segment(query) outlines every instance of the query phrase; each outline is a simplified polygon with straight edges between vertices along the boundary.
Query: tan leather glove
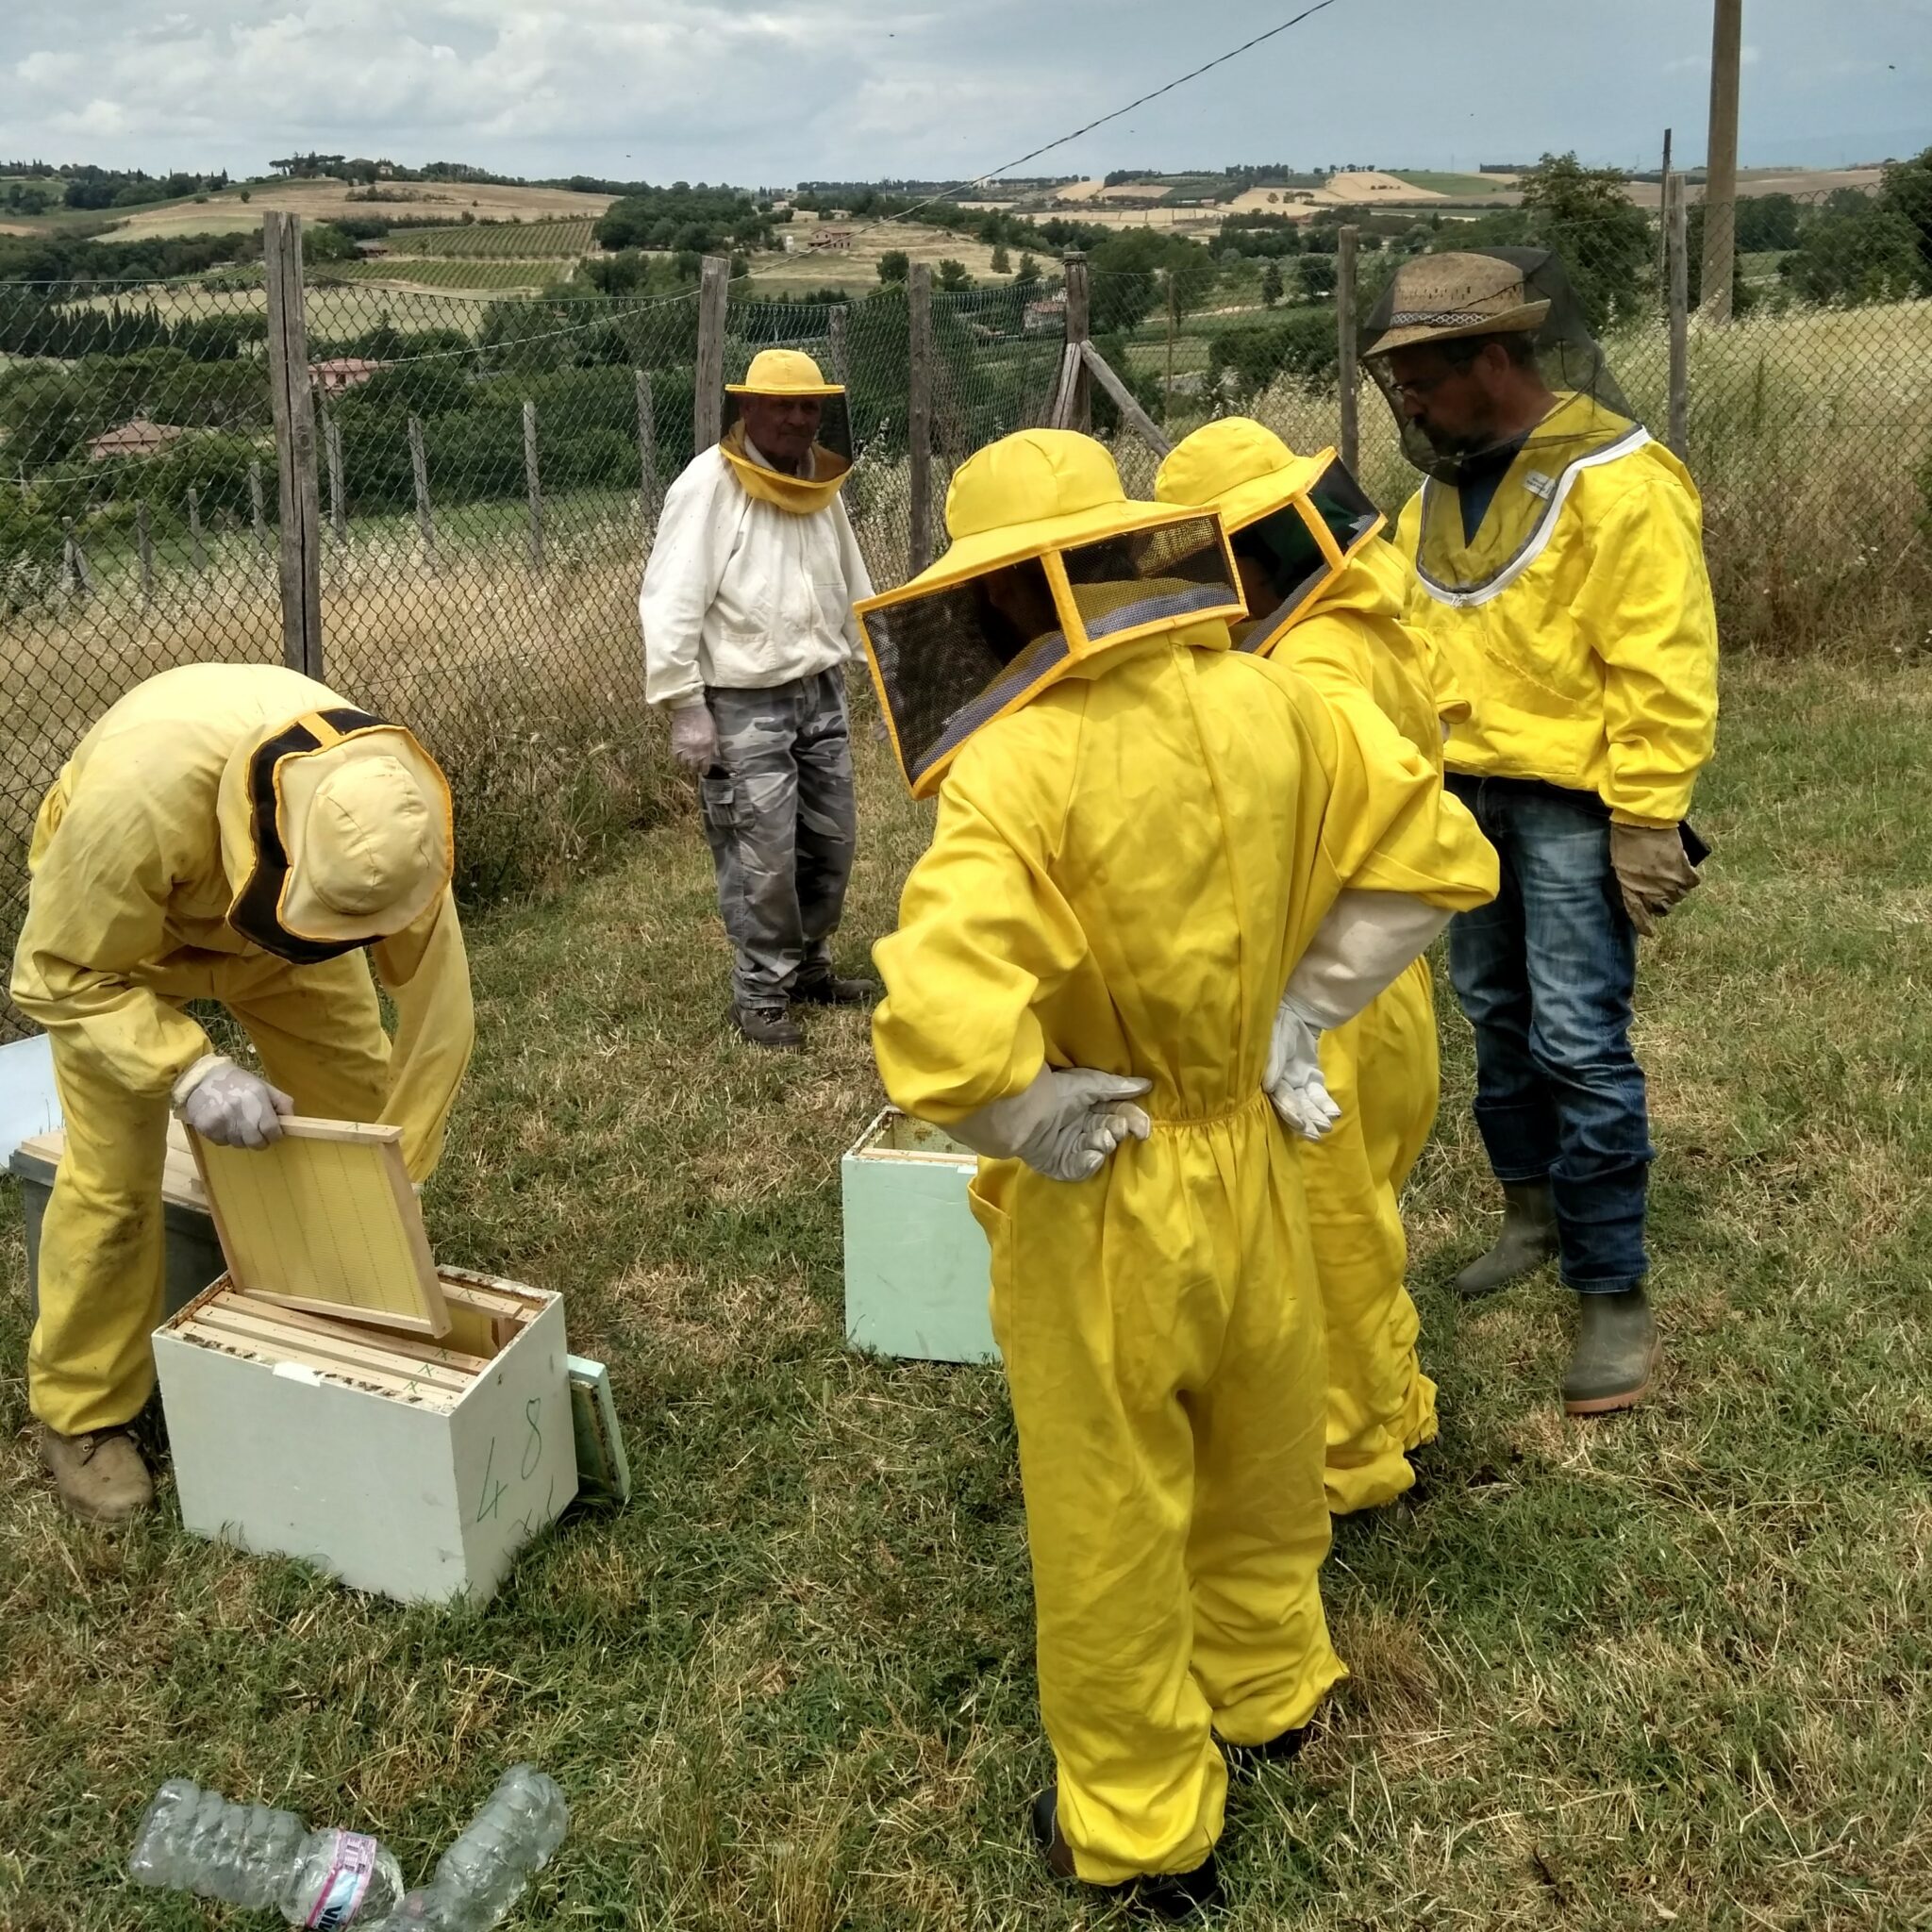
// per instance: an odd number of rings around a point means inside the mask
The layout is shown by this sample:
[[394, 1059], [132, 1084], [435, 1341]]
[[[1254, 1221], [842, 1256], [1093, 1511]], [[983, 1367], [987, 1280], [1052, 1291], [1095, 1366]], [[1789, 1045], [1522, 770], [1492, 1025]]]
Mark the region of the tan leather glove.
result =
[[1654, 937], [1657, 922], [1664, 917], [1701, 881], [1686, 852], [1679, 826], [1653, 827], [1611, 823], [1610, 858], [1625, 909], [1641, 937]]

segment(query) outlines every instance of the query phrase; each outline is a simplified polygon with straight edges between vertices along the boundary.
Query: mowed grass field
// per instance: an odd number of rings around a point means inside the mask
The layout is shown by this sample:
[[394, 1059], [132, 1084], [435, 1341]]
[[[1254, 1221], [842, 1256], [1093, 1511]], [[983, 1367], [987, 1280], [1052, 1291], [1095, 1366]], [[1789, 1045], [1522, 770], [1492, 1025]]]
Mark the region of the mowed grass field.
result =
[[[838, 1158], [879, 1104], [862, 1018], [814, 1018], [806, 1055], [760, 1058], [724, 1031], [725, 951], [698, 830], [688, 818], [639, 837], [625, 861], [553, 900], [472, 922], [480, 1047], [425, 1212], [440, 1254], [564, 1291], [574, 1347], [610, 1362], [639, 1491], [627, 1512], [575, 1517], [538, 1546], [482, 1613], [410, 1611], [344, 1594], [304, 1570], [186, 1541], [171, 1513], [119, 1538], [66, 1524], [39, 1485], [24, 1397], [20, 1220], [10, 1189], [0, 1207], [0, 1921], [12, 1932], [183, 1932], [242, 1921], [125, 1887], [121, 1864], [147, 1795], [172, 1774], [384, 1835], [417, 1875], [517, 1757], [557, 1774], [575, 1807], [571, 1839], [510, 1925], [722, 1932], [985, 1932], [1122, 1923], [1045, 1879], [1023, 1839], [1022, 1805], [1050, 1771], [1034, 1704], [1029, 1593], [1011, 1426], [999, 1373], [867, 1361], [841, 1347]], [[1446, 1000], [1444, 1120], [1407, 1201], [1427, 1363], [1441, 1383], [1444, 1429], [1415, 1498], [1339, 1529], [1325, 1592], [1351, 1677], [1304, 1757], [1240, 1783], [1224, 1848], [1232, 1929], [1910, 1928], [1932, 1925], [1932, 1350], [1925, 1283], [1932, 1244], [1932, 825], [1923, 808], [1932, 666], [1730, 663], [1722, 748], [1695, 814], [1716, 849], [1708, 883], [1645, 950], [1641, 1027], [1658, 1138], [1656, 1288], [1670, 1351], [1659, 1399], [1628, 1419], [1573, 1424], [1555, 1407], [1566, 1308], [1551, 1280], [1463, 1308], [1443, 1283], [1490, 1225], [1491, 1192], [1468, 1123], [1468, 1036]], [[927, 833], [860, 721], [863, 841], [841, 953], [858, 965]]]
[[467, 212], [479, 224], [493, 222], [595, 221], [615, 197], [559, 189], [431, 182], [380, 184], [383, 200], [351, 199], [358, 192], [341, 181], [308, 179], [250, 184], [244, 203], [240, 188], [225, 191], [201, 203], [191, 201], [136, 209], [100, 239], [110, 241], [244, 231], [259, 226], [264, 210], [294, 212], [310, 221], [363, 216], [396, 220], [432, 216], [457, 225]]

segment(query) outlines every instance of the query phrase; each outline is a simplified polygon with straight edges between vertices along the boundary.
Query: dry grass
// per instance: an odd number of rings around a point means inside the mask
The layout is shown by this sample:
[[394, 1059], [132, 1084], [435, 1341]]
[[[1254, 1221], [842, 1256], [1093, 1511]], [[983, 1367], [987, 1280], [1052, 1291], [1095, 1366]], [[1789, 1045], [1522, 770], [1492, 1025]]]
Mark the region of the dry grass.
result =
[[[21, 1374], [18, 1222], [5, 1206], [0, 1531], [0, 1921], [12, 1932], [178, 1932], [213, 1923], [195, 1907], [125, 1890], [119, 1865], [145, 1796], [174, 1773], [383, 1833], [418, 1873], [514, 1757], [533, 1757], [565, 1784], [574, 1834], [518, 1924], [735, 1932], [1000, 1932], [1120, 1923], [1045, 1882], [1022, 1840], [1020, 1806], [1048, 1769], [1034, 1706], [1024, 1529], [1000, 1375], [857, 1359], [841, 1347], [837, 1161], [878, 1101], [862, 1019], [816, 1017], [806, 1056], [760, 1058], [724, 1031], [725, 955], [696, 827], [682, 820], [643, 835], [618, 869], [472, 928], [482, 1040], [450, 1150], [425, 1204], [440, 1252], [565, 1291], [574, 1346], [610, 1361], [641, 1492], [622, 1516], [579, 1516], [536, 1548], [484, 1614], [445, 1616], [352, 1598], [299, 1570], [186, 1541], [169, 1517], [117, 1540], [61, 1523], [30, 1469]], [[1469, 1124], [1467, 1035], [1445, 1000], [1446, 1108], [1409, 1203], [1427, 1362], [1442, 1383], [1445, 1427], [1420, 1497], [1340, 1531], [1326, 1583], [1332, 1619], [1355, 1673], [1305, 1758], [1241, 1782], [1226, 1846], [1231, 1932], [1540, 1928], [1910, 1932], [1932, 1924], [1932, 1329], [1924, 1305], [1932, 1130], [1921, 1073], [1932, 1055], [1932, 832], [1918, 808], [1932, 672], [1740, 663], [1730, 666], [1724, 750], [1699, 798], [1715, 875], [1646, 953], [1642, 1036], [1657, 1109], [1658, 1291], [1672, 1353], [1661, 1399], [1621, 1423], [1567, 1424], [1553, 1406], [1564, 1312], [1548, 1282], [1465, 1309], [1441, 1284], [1487, 1224], [1491, 1198]], [[927, 830], [861, 727], [862, 841], [842, 957], [858, 964]]]
[[206, 202], [133, 211], [99, 239], [110, 242], [249, 231], [259, 227], [264, 211], [291, 212], [309, 220], [328, 220], [364, 215], [392, 219], [431, 217], [458, 223], [466, 211], [479, 222], [540, 222], [570, 217], [596, 218], [606, 211], [615, 197], [557, 189], [458, 183], [406, 182], [377, 184], [387, 198], [375, 202], [350, 199], [352, 186], [339, 181], [308, 180], [251, 184], [245, 204], [238, 188], [213, 195]]

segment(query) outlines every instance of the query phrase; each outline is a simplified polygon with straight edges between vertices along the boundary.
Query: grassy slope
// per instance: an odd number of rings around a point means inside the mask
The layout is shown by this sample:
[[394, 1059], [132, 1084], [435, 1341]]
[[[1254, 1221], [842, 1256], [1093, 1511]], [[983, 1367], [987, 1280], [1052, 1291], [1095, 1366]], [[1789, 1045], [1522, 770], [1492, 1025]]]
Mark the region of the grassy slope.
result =
[[[0, 1919], [14, 1932], [200, 1927], [199, 1908], [119, 1890], [116, 1867], [148, 1791], [174, 1772], [383, 1832], [419, 1870], [516, 1756], [561, 1776], [577, 1809], [572, 1839], [521, 1924], [884, 1931], [1112, 1924], [1043, 1884], [1019, 1843], [1017, 1807], [1047, 1769], [1033, 1713], [1023, 1526], [998, 1375], [855, 1361], [840, 1349], [837, 1158], [877, 1102], [860, 1020], [819, 1020], [807, 1057], [765, 1060], [721, 1037], [724, 955], [694, 826], [643, 838], [629, 864], [555, 905], [495, 918], [474, 936], [482, 1040], [454, 1148], [427, 1200], [440, 1251], [567, 1291], [574, 1345], [610, 1359], [641, 1491], [628, 1515], [578, 1521], [537, 1549], [483, 1616], [409, 1614], [152, 1527], [116, 1541], [62, 1524], [29, 1472], [13, 1206], [6, 1205], [5, 1489], [0, 1494]], [[1447, 1417], [1424, 1501], [1341, 1528], [1328, 1579], [1332, 1617], [1356, 1674], [1310, 1753], [1245, 1788], [1227, 1846], [1233, 1927], [1909, 1927], [1932, 1924], [1927, 1311], [1932, 833], [1920, 808], [1932, 672], [1731, 669], [1724, 742], [1697, 814], [1720, 852], [1712, 882], [1647, 953], [1641, 1032], [1662, 1144], [1657, 1232], [1671, 1360], [1664, 1399], [1624, 1422], [1570, 1426], [1552, 1408], [1563, 1308], [1549, 1283], [1463, 1311], [1440, 1284], [1485, 1224], [1489, 1193], [1467, 1124], [1467, 1036], [1450, 1015], [1444, 1125], [1410, 1201], [1428, 1355]], [[852, 958], [890, 920], [896, 879], [924, 833], [862, 732], [866, 832], [848, 927]]]

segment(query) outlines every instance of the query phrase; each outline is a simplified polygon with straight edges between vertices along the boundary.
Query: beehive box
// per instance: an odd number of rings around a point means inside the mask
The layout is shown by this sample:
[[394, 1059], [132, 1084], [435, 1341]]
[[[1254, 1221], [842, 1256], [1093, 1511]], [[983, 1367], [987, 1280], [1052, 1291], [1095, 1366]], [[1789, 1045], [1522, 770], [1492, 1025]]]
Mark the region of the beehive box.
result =
[[554, 1293], [433, 1263], [393, 1130], [292, 1119], [274, 1147], [253, 1152], [194, 1144], [228, 1270], [155, 1334], [154, 1348], [183, 1524], [192, 1533], [313, 1562], [352, 1587], [408, 1601], [487, 1600], [521, 1549], [567, 1507], [578, 1487], [563, 1309]]
[[[165, 1314], [173, 1314], [224, 1273], [224, 1258], [203, 1189], [182, 1129], [172, 1124], [162, 1180], [165, 1254]], [[8, 1167], [20, 1182], [25, 1228], [29, 1317], [38, 1314], [38, 1260], [42, 1222], [64, 1147], [64, 1134], [57, 1129], [26, 1139], [9, 1157]]]
[[852, 1346], [896, 1357], [964, 1362], [997, 1359], [990, 1315], [990, 1255], [984, 1235], [971, 1213], [967, 1191], [977, 1158], [933, 1126], [889, 1108], [875, 1119], [841, 1162], [847, 1340]]

